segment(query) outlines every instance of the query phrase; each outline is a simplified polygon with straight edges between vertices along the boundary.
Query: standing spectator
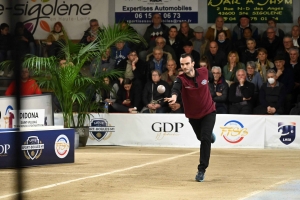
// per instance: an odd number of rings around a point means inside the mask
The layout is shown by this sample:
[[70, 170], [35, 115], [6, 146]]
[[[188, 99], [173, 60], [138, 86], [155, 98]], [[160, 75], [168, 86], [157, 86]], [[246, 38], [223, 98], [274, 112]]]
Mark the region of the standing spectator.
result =
[[292, 94], [294, 86], [294, 76], [292, 68], [285, 67], [285, 57], [281, 55], [277, 55], [274, 59], [277, 81], [281, 83], [285, 86], [286, 93], [287, 95], [285, 101], [285, 114], [289, 114], [290, 111], [293, 106], [293, 98]]
[[218, 66], [222, 68], [223, 70], [223, 66], [225, 66], [227, 62], [226, 60], [226, 56], [224, 52], [219, 50], [218, 48], [218, 44], [214, 41], [211, 41], [209, 45], [209, 50], [206, 54], [207, 57], [209, 61], [210, 66]]
[[49, 57], [54, 56], [59, 56], [61, 48], [61, 44], [59, 43], [65, 43], [66, 41], [66, 37], [65, 33], [63, 29], [63, 26], [61, 22], [56, 22], [53, 27], [53, 29], [48, 36], [46, 41], [47, 47], [47, 54]]
[[262, 77], [260, 75], [256, 70], [255, 72], [256, 67], [256, 63], [254, 61], [250, 61], [246, 63], [246, 69], [247, 75], [246, 80], [254, 84], [255, 86], [255, 90], [254, 92], [253, 103], [255, 107], [258, 103], [259, 90], [263, 83]]
[[232, 43], [230, 39], [227, 38], [227, 33], [223, 30], [219, 32], [217, 36], [217, 40], [216, 41], [218, 45], [220, 51], [223, 51], [226, 56], [227, 56], [230, 51], [231, 51], [233, 47], [232, 48]]
[[250, 17], [247, 15], [241, 15], [239, 21], [239, 23], [233, 28], [232, 39], [234, 41], [240, 40], [242, 38], [244, 30], [246, 27], [250, 27], [250, 28], [252, 31], [252, 37], [255, 39], [259, 38], [258, 37], [258, 31], [257, 27], [251, 24], [250, 23]]
[[194, 28], [194, 37], [190, 40], [193, 44], [194, 50], [198, 52], [200, 55], [200, 57], [203, 56], [208, 49], [209, 40], [205, 39], [205, 37], [203, 35], [204, 29], [200, 26], [198, 26]]
[[155, 46], [155, 39], [159, 36], [163, 36], [166, 40], [168, 37], [169, 28], [163, 23], [162, 24], [162, 19], [160, 14], [158, 13], [154, 13], [152, 17], [152, 22], [147, 28], [143, 36], [146, 41], [148, 44], [148, 46]]
[[35, 55], [35, 47], [36, 49], [34, 38], [32, 33], [27, 30], [22, 22], [17, 22], [15, 27], [14, 36], [14, 46], [15, 50], [14, 51], [16, 54], [16, 58], [20, 58], [22, 59], [25, 55], [31, 53], [29, 54]]
[[256, 45], [256, 41], [252, 38], [246, 40], [247, 48], [242, 54], [242, 61], [245, 65], [248, 61], [256, 61], [257, 59], [258, 52], [257, 51]]
[[278, 49], [282, 49], [283, 48], [282, 41], [275, 33], [275, 29], [271, 27], [270, 27], [266, 29], [267, 37], [267, 38], [263, 40], [262, 39], [261, 46], [267, 50], [268, 54], [268, 59], [272, 62], [277, 53]]
[[218, 37], [219, 33], [223, 31], [229, 40], [230, 38], [231, 40], [231, 33], [229, 29], [225, 26], [224, 25], [224, 18], [222, 16], [218, 16], [216, 19], [215, 24], [209, 27], [206, 33], [205, 38], [209, 40], [210, 42], [216, 40], [218, 40]]
[[237, 52], [235, 51], [230, 51], [228, 55], [228, 63], [223, 68], [223, 75], [225, 79], [229, 86], [234, 82], [238, 81], [237, 80], [236, 73], [239, 69], [241, 69], [245, 70], [245, 66], [243, 63], [239, 62], [239, 56]]
[[276, 74], [276, 73], [273, 69], [269, 69], [267, 72], [267, 82], [263, 83], [262, 87], [260, 89], [259, 96], [260, 104], [254, 110], [254, 114], [266, 114], [270, 115], [279, 114], [284, 114], [284, 103], [286, 96], [286, 92], [285, 88], [283, 84], [277, 81]]
[[[153, 70], [151, 73], [152, 79], [151, 77], [151, 81], [147, 82], [143, 91], [143, 103], [146, 108], [148, 108], [143, 111], [143, 113], [167, 113], [169, 110], [168, 103], [164, 101], [164, 98], [166, 98], [170, 96], [170, 88], [167, 82], [161, 80], [161, 74], [159, 70]], [[163, 93], [158, 93], [157, 88], [159, 85], [163, 85], [165, 88], [165, 92]]]
[[[23, 96], [26, 95], [43, 94], [42, 93], [38, 85], [35, 80], [30, 78], [30, 74], [28, 68], [22, 68], [21, 74], [20, 89], [21, 89], [20, 94], [21, 95]], [[16, 81], [13, 81], [9, 86], [6, 91], [5, 94], [6, 96], [17, 95], [17, 94], [15, 93], [19, 91], [16, 91]]]
[[291, 34], [292, 36], [293, 42], [293, 46], [295, 46], [299, 48], [300, 42], [299, 33], [300, 35], [300, 27], [296, 25], [295, 24], [292, 28]]
[[[277, 24], [276, 19], [272, 18], [269, 18], [267, 21], [268, 27], [274, 28], [272, 29], [275, 30], [275, 35], [279, 37], [280, 41], [282, 41], [282, 40], [285, 35], [284, 31], [282, 29], [278, 28], [277, 29]], [[267, 31], [264, 31], [262, 35], [262, 40], [268, 39], [267, 38]]]
[[100, 27], [97, 19], [91, 19], [89, 22], [90, 27], [85, 31], [84, 30], [84, 34], [80, 41], [80, 43], [84, 44], [88, 44], [96, 39], [99, 32], [102, 31]]
[[267, 81], [267, 77], [266, 73], [268, 69], [270, 69], [274, 68], [274, 64], [270, 61], [267, 59], [268, 55], [268, 54], [267, 50], [263, 48], [259, 48], [257, 52], [258, 52], [257, 60], [256, 65], [256, 70], [261, 76], [263, 80], [263, 82], [265, 82]]
[[229, 92], [229, 100], [230, 104], [229, 109], [229, 114], [252, 114], [253, 106], [253, 99], [255, 87], [253, 83], [247, 81], [246, 78], [246, 72], [244, 69], [240, 69], [236, 71], [236, 73], [237, 81], [230, 85]]
[[0, 26], [0, 58], [0, 62], [7, 60], [12, 60], [12, 55], [13, 39], [12, 35], [9, 32], [9, 25], [5, 23], [2, 23]]
[[194, 66], [195, 68], [199, 68], [200, 54], [196, 51], [194, 49], [193, 45], [191, 41], [185, 41], [183, 45], [183, 49], [186, 54], [191, 54], [193, 57], [195, 61], [195, 65]]
[[179, 66], [179, 59], [178, 59], [183, 52], [183, 42], [177, 37], [178, 35], [178, 31], [176, 26], [171, 26], [169, 30], [169, 36], [166, 42], [166, 44], [172, 47], [175, 53], [176, 57], [174, 58], [172, 58], [176, 61], [178, 68]]
[[227, 104], [228, 98], [228, 91], [229, 87], [227, 83], [223, 77], [222, 76], [221, 68], [216, 66], [214, 66], [211, 71], [213, 75], [214, 79], [214, 81], [209, 81], [209, 86], [212, 97], [212, 98], [215, 103], [217, 114], [227, 114], [228, 112]]
[[167, 62], [167, 71], [164, 72], [161, 76], [161, 80], [165, 81], [169, 84], [170, 88], [173, 86], [173, 83], [178, 75], [178, 71], [175, 69], [177, 68], [175, 60], [171, 59], [170, 58]]
[[183, 42], [188, 41], [194, 37], [194, 30], [191, 28], [190, 27], [188, 22], [186, 21], [184, 21], [180, 23], [180, 27], [178, 35], [179, 40]]

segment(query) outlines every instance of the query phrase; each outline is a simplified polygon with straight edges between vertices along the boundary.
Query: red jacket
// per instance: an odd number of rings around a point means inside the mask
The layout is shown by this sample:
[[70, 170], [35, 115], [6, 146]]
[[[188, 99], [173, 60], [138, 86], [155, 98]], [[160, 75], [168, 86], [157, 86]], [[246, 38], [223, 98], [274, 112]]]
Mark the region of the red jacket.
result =
[[[21, 92], [20, 92], [22, 96], [25, 95], [31, 95], [38, 94], [42, 94], [42, 93], [38, 85], [35, 80], [31, 79], [27, 80], [29, 81], [23, 82], [21, 80]], [[5, 93], [6, 97], [7, 96], [15, 95], [16, 93], [15, 89], [16, 85], [16, 83], [14, 80], [9, 86]]]
[[193, 78], [189, 77], [184, 74], [179, 75], [178, 77], [181, 81], [181, 91], [182, 99], [186, 117], [189, 118], [198, 119], [203, 117], [206, 115], [215, 111], [215, 105], [212, 99], [208, 84], [208, 72], [207, 68], [202, 67], [202, 68], [195, 69], [195, 77]]

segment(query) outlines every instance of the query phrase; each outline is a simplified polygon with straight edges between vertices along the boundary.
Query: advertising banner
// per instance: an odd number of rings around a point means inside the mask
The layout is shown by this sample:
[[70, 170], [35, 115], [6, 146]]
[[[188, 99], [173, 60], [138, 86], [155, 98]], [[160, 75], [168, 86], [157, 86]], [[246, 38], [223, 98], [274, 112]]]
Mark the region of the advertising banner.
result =
[[0, 96], [0, 131], [8, 131], [5, 129], [12, 128], [24, 127], [43, 126], [53, 126], [54, 122], [52, 102], [52, 98], [51, 94], [42, 94], [44, 95], [39, 95], [25, 96], [21, 97], [21, 106], [22, 110], [18, 112], [20, 119], [19, 118], [21, 124], [17, 124], [17, 120], [16, 118], [17, 114], [15, 102], [15, 97], [11, 96]]
[[214, 132], [217, 138], [216, 143], [215, 141], [214, 147], [229, 148], [264, 148], [264, 144], [265, 122], [265, 116], [256, 116], [254, 117], [250, 115], [217, 115], [217, 117], [213, 132]]
[[[38, 1], [34, 0], [22, 0], [16, 1], [0, 0], [0, 17], [5, 16], [12, 16], [12, 20], [16, 23], [18, 21], [22, 21], [27, 29], [33, 33], [35, 39], [46, 39], [49, 33], [53, 28], [54, 22], [61, 22], [65, 29], [70, 39], [79, 39], [83, 36], [84, 32], [89, 26], [89, 21], [94, 18], [99, 20], [100, 25], [108, 25], [108, 19], [107, 15], [103, 15], [99, 19], [99, 13], [107, 13], [108, 7], [108, 1], [90, 0], [81, 1], [67, 0], [62, 1], [56, 0], [42, 0]], [[10, 27], [14, 27], [14, 24], [10, 24]], [[9, 21], [0, 21], [4, 22], [9, 23]], [[10, 31], [13, 32], [13, 29]]]
[[[11, 132], [4, 132], [0, 133], [0, 168], [7, 168], [16, 167], [16, 159], [20, 159], [21, 166], [29, 166], [50, 164], [67, 163], [74, 163], [74, 129], [59, 129], [57, 130], [45, 130], [33, 131]], [[15, 144], [15, 137], [17, 137], [21, 144]], [[17, 155], [21, 155], [21, 157], [17, 157]]]
[[152, 17], [154, 13], [160, 13], [162, 17], [162, 22], [166, 24], [178, 24], [183, 21], [186, 21], [190, 23], [198, 23], [198, 4], [199, 0], [143, 0], [145, 1], [137, 0], [115, 0], [115, 22], [117, 23], [123, 20], [127, 20], [131, 24], [152, 24]]
[[268, 116], [270, 117], [266, 117], [266, 126], [265, 141], [265, 145], [266, 147], [287, 148], [300, 148], [300, 136], [299, 138], [300, 132], [299, 128], [300, 122], [300, 116]]

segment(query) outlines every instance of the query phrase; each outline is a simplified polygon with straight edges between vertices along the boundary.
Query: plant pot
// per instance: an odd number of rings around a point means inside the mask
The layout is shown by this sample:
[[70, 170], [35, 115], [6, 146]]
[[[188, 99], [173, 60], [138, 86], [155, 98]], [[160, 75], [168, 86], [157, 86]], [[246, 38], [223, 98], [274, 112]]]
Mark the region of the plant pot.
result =
[[75, 132], [78, 132], [79, 136], [79, 147], [85, 147], [89, 136], [89, 127], [82, 127], [80, 128], [75, 128]]

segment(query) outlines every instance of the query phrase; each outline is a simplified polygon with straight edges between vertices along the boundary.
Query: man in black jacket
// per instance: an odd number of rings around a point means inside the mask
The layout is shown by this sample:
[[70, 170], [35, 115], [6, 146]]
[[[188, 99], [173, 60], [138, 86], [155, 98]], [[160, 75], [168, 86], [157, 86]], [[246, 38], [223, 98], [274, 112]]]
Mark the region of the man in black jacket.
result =
[[227, 62], [227, 58], [224, 52], [218, 50], [218, 45], [215, 41], [211, 41], [209, 45], [209, 50], [206, 54], [207, 57], [209, 61], [211, 67], [212, 66], [217, 66], [221, 67], [222, 70], [224, 66], [225, 66]]
[[215, 102], [216, 110], [218, 114], [227, 114], [228, 112], [227, 103], [228, 99], [228, 91], [229, 87], [227, 83], [222, 76], [221, 68], [217, 66], [213, 66], [211, 70], [214, 78], [214, 80], [209, 82], [209, 86], [213, 101]]

